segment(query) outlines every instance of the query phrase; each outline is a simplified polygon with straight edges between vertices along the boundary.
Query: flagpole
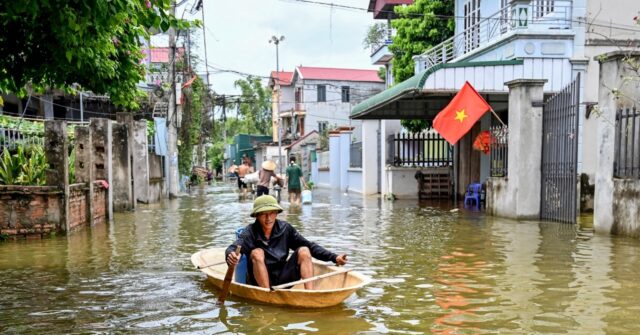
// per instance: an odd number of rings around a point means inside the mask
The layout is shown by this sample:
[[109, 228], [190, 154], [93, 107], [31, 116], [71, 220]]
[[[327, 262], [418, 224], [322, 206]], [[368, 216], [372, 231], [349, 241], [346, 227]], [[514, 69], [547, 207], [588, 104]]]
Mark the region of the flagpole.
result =
[[497, 119], [502, 125], [504, 127], [506, 127], [506, 125], [497, 114], [490, 106], [490, 110]]

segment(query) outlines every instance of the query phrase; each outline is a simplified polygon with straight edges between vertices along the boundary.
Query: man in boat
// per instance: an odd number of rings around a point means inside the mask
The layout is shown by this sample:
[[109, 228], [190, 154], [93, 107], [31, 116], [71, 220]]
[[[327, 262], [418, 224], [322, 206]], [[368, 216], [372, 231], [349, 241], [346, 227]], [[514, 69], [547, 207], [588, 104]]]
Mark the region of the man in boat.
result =
[[[255, 199], [251, 216], [256, 218], [255, 222], [247, 226], [237, 240], [227, 248], [225, 253], [226, 263], [236, 265], [241, 257], [234, 252], [237, 246], [241, 246], [241, 253], [248, 256], [248, 284], [259, 286], [265, 288], [309, 278], [314, 276], [313, 270], [312, 257], [324, 261], [331, 261], [338, 265], [344, 265], [347, 261], [347, 254], [338, 255], [327, 250], [321, 246], [304, 238], [287, 222], [277, 219], [277, 214], [283, 211], [275, 198], [269, 195], [262, 195]], [[305, 289], [313, 289], [313, 282], [304, 283]], [[293, 254], [287, 259], [290, 250], [294, 250]]]

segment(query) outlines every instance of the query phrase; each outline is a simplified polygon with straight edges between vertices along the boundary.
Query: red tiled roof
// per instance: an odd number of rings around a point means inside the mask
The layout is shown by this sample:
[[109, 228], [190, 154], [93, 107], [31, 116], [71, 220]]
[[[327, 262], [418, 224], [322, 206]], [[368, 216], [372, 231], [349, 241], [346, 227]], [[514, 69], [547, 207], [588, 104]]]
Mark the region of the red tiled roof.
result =
[[332, 68], [310, 67], [297, 66], [297, 70], [302, 79], [332, 80], [350, 81], [373, 82], [378, 82], [383, 83], [383, 80], [378, 77], [378, 70], [372, 70], [350, 69]]
[[276, 78], [279, 78], [279, 82], [280, 86], [290, 86], [293, 75], [293, 72], [279, 71], [280, 72], [272, 71], [270, 77], [273, 78], [273, 82], [275, 83]]
[[[150, 53], [150, 63], [168, 63], [169, 59], [170, 47], [153, 47], [150, 49], [143, 49], [143, 53], [149, 55]], [[177, 56], [180, 57], [184, 54], [184, 48], [181, 47], [176, 49]], [[149, 58], [149, 56], [146, 57]]]

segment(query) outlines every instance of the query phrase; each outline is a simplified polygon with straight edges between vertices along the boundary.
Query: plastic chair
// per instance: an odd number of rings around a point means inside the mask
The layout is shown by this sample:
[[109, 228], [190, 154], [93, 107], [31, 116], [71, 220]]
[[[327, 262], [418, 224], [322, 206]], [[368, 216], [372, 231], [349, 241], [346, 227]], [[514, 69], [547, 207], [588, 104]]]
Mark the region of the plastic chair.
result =
[[465, 194], [464, 200], [464, 204], [465, 206], [470, 205], [473, 201], [475, 202], [475, 206], [479, 206], [481, 201], [482, 189], [482, 184], [480, 183], [470, 183]]

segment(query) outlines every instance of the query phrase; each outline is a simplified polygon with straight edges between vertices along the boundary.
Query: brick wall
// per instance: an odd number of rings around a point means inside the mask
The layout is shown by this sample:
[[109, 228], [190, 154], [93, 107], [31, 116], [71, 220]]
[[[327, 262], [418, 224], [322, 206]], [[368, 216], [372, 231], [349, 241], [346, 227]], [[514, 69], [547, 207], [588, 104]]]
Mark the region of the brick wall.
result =
[[[52, 232], [64, 232], [66, 226], [62, 215], [63, 201], [63, 192], [55, 186], [8, 186], [0, 185], [0, 234], [7, 234], [10, 238], [27, 237], [41, 237]], [[87, 204], [85, 195], [89, 188], [83, 184], [70, 185], [69, 206], [69, 225], [71, 229], [82, 226], [86, 224], [86, 212]], [[97, 185], [94, 188], [94, 208], [93, 213], [94, 223], [103, 223], [106, 217], [105, 202], [105, 189]]]
[[60, 231], [65, 228], [61, 225], [62, 192], [57, 187], [49, 186], [0, 186], [0, 234], [6, 234], [12, 236], [21, 236], [40, 235], [56, 231]]

